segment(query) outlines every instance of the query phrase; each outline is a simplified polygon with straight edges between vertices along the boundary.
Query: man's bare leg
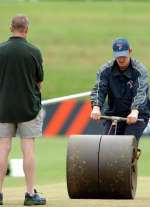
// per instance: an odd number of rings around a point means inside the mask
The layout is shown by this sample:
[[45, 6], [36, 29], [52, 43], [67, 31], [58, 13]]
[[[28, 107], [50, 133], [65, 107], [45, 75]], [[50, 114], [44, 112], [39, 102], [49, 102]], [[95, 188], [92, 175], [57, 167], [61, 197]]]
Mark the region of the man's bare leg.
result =
[[34, 138], [22, 138], [21, 141], [21, 146], [23, 154], [23, 167], [25, 175], [26, 184], [27, 192], [31, 194], [34, 194], [34, 188], [35, 172], [35, 148], [34, 144], [35, 140]]
[[11, 149], [11, 145], [12, 139], [10, 138], [0, 138], [0, 192], [2, 192], [2, 187], [4, 180], [4, 179], [6, 175], [8, 164], [8, 156]]

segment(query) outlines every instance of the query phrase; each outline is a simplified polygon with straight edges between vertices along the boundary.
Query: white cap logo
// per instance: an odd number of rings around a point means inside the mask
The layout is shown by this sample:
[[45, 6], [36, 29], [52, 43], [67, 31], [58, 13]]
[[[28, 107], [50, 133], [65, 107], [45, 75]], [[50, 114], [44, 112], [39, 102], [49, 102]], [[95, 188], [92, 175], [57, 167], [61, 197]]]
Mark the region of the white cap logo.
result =
[[124, 45], [120, 44], [115, 45], [117, 46], [120, 51], [123, 47], [123, 46]]

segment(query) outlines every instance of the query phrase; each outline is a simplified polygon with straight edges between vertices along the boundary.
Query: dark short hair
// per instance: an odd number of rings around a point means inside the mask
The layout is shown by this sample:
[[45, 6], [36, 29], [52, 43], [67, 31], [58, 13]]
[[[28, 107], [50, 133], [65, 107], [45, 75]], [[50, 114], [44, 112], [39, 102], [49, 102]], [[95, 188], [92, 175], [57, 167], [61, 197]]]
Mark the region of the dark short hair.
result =
[[26, 28], [28, 27], [29, 23], [28, 17], [24, 15], [17, 15], [13, 17], [11, 21], [11, 26], [12, 30], [22, 31]]

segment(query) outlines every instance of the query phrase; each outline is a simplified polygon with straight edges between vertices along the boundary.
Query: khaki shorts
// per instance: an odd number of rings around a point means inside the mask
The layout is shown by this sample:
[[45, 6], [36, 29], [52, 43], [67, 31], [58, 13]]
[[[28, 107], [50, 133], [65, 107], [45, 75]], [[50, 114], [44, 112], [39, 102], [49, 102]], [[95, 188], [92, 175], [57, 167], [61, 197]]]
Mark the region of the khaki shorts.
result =
[[10, 138], [14, 137], [19, 136], [22, 138], [33, 138], [37, 137], [42, 136], [42, 126], [43, 120], [42, 115], [42, 111], [40, 111], [36, 118], [30, 121], [18, 123], [19, 124], [9, 123], [0, 123], [0, 138]]

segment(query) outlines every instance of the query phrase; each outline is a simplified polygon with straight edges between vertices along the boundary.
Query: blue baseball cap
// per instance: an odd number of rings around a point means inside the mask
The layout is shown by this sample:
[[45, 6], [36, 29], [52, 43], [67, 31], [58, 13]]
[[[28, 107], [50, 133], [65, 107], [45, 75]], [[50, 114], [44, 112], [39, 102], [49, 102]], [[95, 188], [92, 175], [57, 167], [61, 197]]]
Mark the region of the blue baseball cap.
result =
[[122, 56], [128, 57], [129, 56], [129, 52], [130, 46], [128, 40], [123, 38], [119, 38], [115, 40], [112, 45], [113, 53], [113, 54], [115, 58]]

